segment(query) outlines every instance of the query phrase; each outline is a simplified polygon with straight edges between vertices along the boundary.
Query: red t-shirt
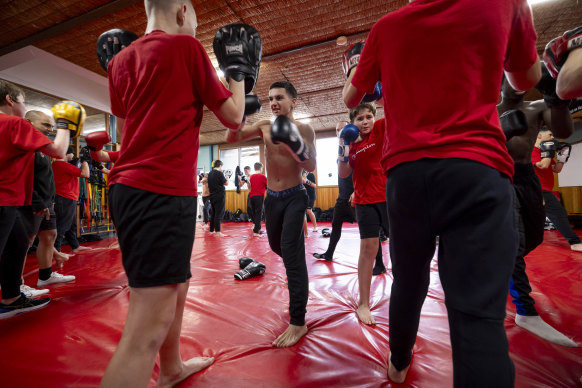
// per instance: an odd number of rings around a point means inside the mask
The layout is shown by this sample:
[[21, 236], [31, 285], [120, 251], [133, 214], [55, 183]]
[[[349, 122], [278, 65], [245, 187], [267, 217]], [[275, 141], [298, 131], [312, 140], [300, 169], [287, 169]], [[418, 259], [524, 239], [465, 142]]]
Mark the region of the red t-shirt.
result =
[[541, 184], [542, 190], [549, 191], [553, 191], [554, 183], [554, 173], [552, 167], [557, 163], [552, 159], [549, 167], [544, 169], [535, 166], [536, 163], [542, 160], [541, 155], [541, 149], [535, 146], [532, 153], [531, 161], [534, 166], [535, 172], [539, 179]]
[[56, 189], [56, 195], [69, 199], [78, 200], [79, 196], [79, 178], [81, 174], [81, 169], [65, 161], [54, 161], [52, 165]]
[[378, 119], [374, 124], [372, 131], [360, 142], [350, 144], [349, 163], [353, 171], [352, 177], [354, 185], [354, 203], [360, 205], [386, 202], [386, 178], [380, 163], [384, 142], [385, 123], [384, 119]]
[[359, 90], [371, 93], [377, 81], [382, 81], [388, 142], [383, 151], [382, 165], [386, 173], [398, 164], [423, 158], [465, 158], [493, 167], [511, 178], [513, 174], [513, 161], [507, 151], [496, 108], [499, 95], [503, 69], [513, 72], [528, 70], [536, 59], [536, 34], [533, 26], [530, 7], [525, 0], [416, 0], [401, 8], [386, 15], [374, 25], [365, 44], [352, 84]]
[[30, 205], [32, 201], [34, 170], [35, 151], [52, 142], [50, 139], [37, 130], [26, 120], [13, 115], [0, 114], [0, 167], [0, 206], [19, 206]]
[[264, 196], [265, 190], [266, 190], [267, 180], [266, 176], [260, 173], [256, 173], [250, 176], [251, 190], [249, 194], [249, 197], [256, 196]]
[[171, 34], [156, 30], [138, 39], [114, 57], [108, 66], [109, 86], [112, 114], [125, 119], [119, 157], [109, 176], [109, 184], [119, 183], [140, 189], [167, 195], [184, 196], [197, 196], [196, 172], [199, 143], [199, 134], [204, 104], [211, 110], [218, 109], [224, 100], [233, 95], [221, 83], [201, 43], [191, 35]]

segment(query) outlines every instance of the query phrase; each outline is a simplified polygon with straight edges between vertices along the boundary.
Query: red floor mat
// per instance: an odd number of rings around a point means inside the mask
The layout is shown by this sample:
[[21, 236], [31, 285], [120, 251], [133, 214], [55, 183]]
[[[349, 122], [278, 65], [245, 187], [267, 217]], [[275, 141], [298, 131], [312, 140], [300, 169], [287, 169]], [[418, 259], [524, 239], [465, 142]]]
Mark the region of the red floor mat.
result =
[[[310, 333], [295, 346], [284, 350], [271, 347], [272, 340], [285, 329], [288, 321], [288, 295], [283, 262], [270, 251], [266, 237], [252, 237], [251, 224], [225, 224], [223, 231], [231, 236], [223, 238], [211, 236], [198, 225], [192, 261], [193, 276], [188, 295], [182, 335], [182, 352], [184, 359], [199, 355], [213, 356], [217, 359], [210, 368], [187, 379], [180, 387], [380, 387], [391, 386], [386, 377], [388, 344], [388, 306], [392, 278], [389, 264], [388, 273], [374, 278], [372, 285], [372, 311], [378, 325], [371, 327], [359, 323], [355, 313], [358, 297], [357, 274], [357, 255], [360, 247], [357, 226], [345, 225], [334, 262], [316, 261], [311, 254], [325, 251], [329, 240], [314, 232], [306, 241], [306, 256], [310, 279], [310, 290], [307, 319]], [[95, 249], [73, 256], [61, 273], [77, 275], [74, 282], [50, 286], [52, 302], [44, 309], [1, 321], [0, 387], [97, 387], [121, 334], [128, 303], [128, 289], [118, 250], [110, 248], [117, 240], [107, 239], [99, 242], [85, 244]], [[545, 242], [527, 258], [528, 272], [539, 312], [546, 321], [582, 345], [580, 324], [582, 301], [582, 254], [571, 252], [567, 243], [556, 231], [545, 233]], [[514, 325], [515, 309], [508, 298], [506, 327], [509, 339], [511, 355], [516, 367], [516, 387], [579, 387], [582, 374], [582, 349], [561, 347], [543, 340]], [[447, 317], [436, 266], [433, 260], [429, 293], [423, 308], [415, 354], [406, 385], [416, 387], [452, 387], [452, 366]], [[267, 272], [263, 277], [240, 281], [234, 281], [239, 256], [250, 256], [266, 264]], [[25, 274], [25, 282], [33, 287], [37, 281], [36, 258], [29, 254]], [[385, 262], [389, 263], [388, 244], [383, 244]], [[154, 385], [157, 374], [157, 365], [150, 386]]]

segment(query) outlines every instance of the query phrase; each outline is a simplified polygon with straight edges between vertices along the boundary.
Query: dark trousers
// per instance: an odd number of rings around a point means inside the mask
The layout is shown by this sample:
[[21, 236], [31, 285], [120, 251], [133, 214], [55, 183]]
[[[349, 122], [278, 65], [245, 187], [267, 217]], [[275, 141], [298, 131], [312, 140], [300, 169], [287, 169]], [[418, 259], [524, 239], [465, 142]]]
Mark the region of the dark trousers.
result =
[[534, 306], [535, 302], [530, 295], [532, 291], [526, 271], [526, 264], [524, 257], [537, 247], [543, 240], [545, 217], [541, 186], [538, 178], [531, 163], [525, 164], [515, 164], [514, 187], [516, 196], [515, 207], [518, 217], [519, 247], [510, 283], [509, 291], [513, 298], [513, 302], [516, 307], [517, 314], [527, 316], [534, 316], [538, 315]]
[[333, 211], [332, 228], [328, 247], [324, 255], [329, 258], [333, 258], [334, 253], [341, 236], [343, 223], [348, 222], [353, 223], [356, 219], [354, 207], [352, 207], [347, 199], [337, 198]]
[[211, 207], [209, 212], [210, 218], [210, 226], [209, 228], [210, 232], [221, 232], [221, 222], [224, 215], [225, 209], [225, 193], [218, 193], [220, 194], [211, 195], [210, 198]]
[[66, 198], [56, 195], [55, 200], [55, 209], [57, 228], [57, 235], [54, 246], [60, 253], [61, 249], [62, 241], [65, 235], [70, 229], [73, 222], [76, 217], [76, 209], [77, 201], [72, 199]]
[[425, 159], [403, 163], [390, 170], [387, 181], [387, 200], [390, 228], [390, 250], [394, 280], [391, 291], [389, 316], [391, 361], [398, 370], [404, 369], [410, 362], [418, 328], [420, 313], [429, 285], [430, 263], [435, 251], [435, 238], [439, 235], [438, 264], [449, 319], [455, 387], [513, 387], [514, 367], [508, 352], [508, 343], [504, 327], [505, 308], [509, 281], [514, 265], [518, 244], [514, 206], [515, 194], [509, 178], [490, 167], [465, 159]]
[[77, 249], [80, 245], [80, 244], [77, 238], [77, 219], [76, 212], [74, 212], [73, 220], [72, 221], [71, 226], [67, 232], [65, 232], [64, 237], [72, 249]]
[[282, 258], [285, 266], [288, 283], [290, 324], [301, 326], [305, 324], [306, 307], [308, 298], [308, 274], [305, 259], [305, 246], [303, 226], [304, 217], [307, 206], [308, 197], [304, 189], [292, 193], [285, 197], [275, 197], [268, 193], [265, 200], [265, 219], [268, 238], [271, 249]]
[[557, 199], [554, 194], [550, 191], [543, 190], [542, 193], [545, 204], [545, 214], [555, 226], [557, 230], [561, 233], [563, 237], [567, 239], [570, 245], [581, 243], [581, 239], [572, 229], [569, 222], [567, 213], [565, 209]]
[[28, 236], [17, 207], [0, 206], [0, 285], [2, 289], [2, 299], [8, 299], [16, 297], [20, 295], [21, 276], [28, 248]]
[[263, 196], [258, 195], [256, 196], [250, 197], [251, 207], [252, 218], [254, 225], [253, 232], [258, 233], [261, 229], [261, 224], [263, 209], [263, 200], [264, 202]]
[[210, 218], [209, 214], [210, 206], [210, 196], [204, 196], [202, 197], [203, 203], [203, 221], [205, 224], [209, 222], [209, 218]]

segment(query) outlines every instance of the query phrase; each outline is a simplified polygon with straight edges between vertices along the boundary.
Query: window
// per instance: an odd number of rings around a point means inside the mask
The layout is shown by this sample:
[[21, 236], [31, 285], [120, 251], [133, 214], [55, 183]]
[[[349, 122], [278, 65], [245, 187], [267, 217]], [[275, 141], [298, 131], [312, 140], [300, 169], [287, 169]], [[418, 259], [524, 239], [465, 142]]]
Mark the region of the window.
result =
[[223, 163], [223, 171], [227, 176], [227, 171], [231, 172], [232, 174], [226, 187], [227, 190], [236, 190], [234, 183], [236, 167], [239, 166], [242, 173], [245, 166], [249, 166], [251, 169], [251, 174], [254, 173], [254, 162], [260, 162], [260, 149], [258, 145], [256, 146], [247, 146], [238, 148], [226, 149], [221, 149], [219, 158]]
[[338, 140], [337, 136], [325, 138], [317, 139], [316, 143], [317, 161], [317, 186], [333, 186], [338, 184], [338, 173], [337, 160]]

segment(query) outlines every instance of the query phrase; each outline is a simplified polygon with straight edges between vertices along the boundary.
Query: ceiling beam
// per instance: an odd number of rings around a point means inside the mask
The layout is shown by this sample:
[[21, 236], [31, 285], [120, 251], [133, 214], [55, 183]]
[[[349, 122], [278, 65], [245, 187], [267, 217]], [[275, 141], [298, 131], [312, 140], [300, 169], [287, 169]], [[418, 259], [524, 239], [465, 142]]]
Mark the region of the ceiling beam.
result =
[[143, 0], [114, 0], [79, 16], [75, 17], [36, 33], [18, 41], [0, 48], [0, 56], [4, 55], [22, 48], [63, 33], [99, 18], [111, 14], [129, 6]]

